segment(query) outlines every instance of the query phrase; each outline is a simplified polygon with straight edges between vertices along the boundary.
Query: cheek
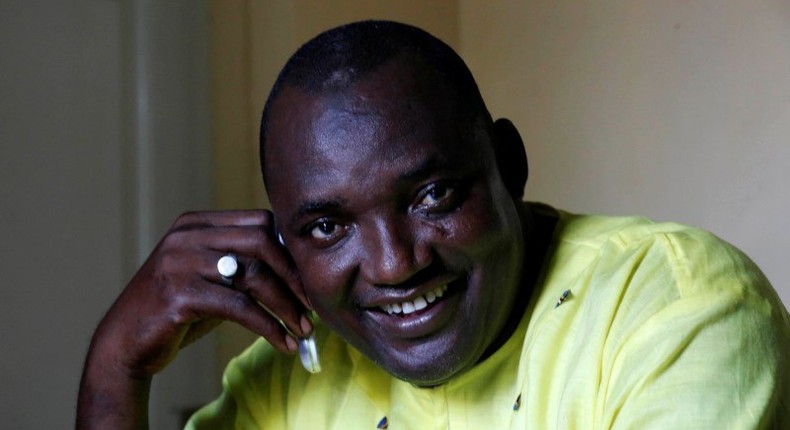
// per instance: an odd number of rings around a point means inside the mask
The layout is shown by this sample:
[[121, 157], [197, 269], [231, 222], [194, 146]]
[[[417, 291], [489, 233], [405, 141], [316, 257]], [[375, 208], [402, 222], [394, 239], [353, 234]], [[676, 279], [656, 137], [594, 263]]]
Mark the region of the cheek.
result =
[[469, 255], [484, 255], [501, 248], [502, 244], [512, 242], [516, 234], [519, 234], [517, 224], [513, 223], [514, 210], [509, 210], [508, 205], [495, 202], [490, 193], [475, 193], [462, 206], [456, 214], [443, 220], [438, 226], [444, 240], [447, 244], [462, 250]]
[[343, 338], [352, 343], [359, 345], [365, 337], [364, 328], [360, 322], [360, 317], [354, 304], [352, 296], [354, 268], [350, 261], [354, 258], [345, 255], [338, 255], [315, 257], [306, 260], [302, 263], [297, 263], [305, 289], [306, 296], [311, 306], [323, 323]]
[[306, 295], [311, 304], [319, 313], [331, 313], [343, 303], [348, 301], [349, 293], [350, 265], [340, 255], [330, 254], [332, 255], [310, 256], [300, 258], [294, 257], [299, 272], [304, 286]]

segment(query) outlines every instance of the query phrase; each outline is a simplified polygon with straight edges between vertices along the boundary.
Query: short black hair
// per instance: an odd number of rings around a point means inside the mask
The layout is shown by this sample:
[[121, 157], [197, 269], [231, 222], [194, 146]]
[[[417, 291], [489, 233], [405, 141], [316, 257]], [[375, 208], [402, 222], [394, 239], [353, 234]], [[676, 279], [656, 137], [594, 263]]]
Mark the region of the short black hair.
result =
[[443, 82], [447, 83], [461, 102], [483, 115], [487, 123], [491, 124], [491, 118], [481, 96], [477, 85], [468, 67], [456, 52], [445, 43], [423, 30], [413, 26], [391, 21], [368, 20], [348, 24], [325, 31], [301, 46], [287, 62], [279, 74], [265, 104], [260, 125], [259, 146], [261, 167], [264, 171], [264, 158], [270, 111], [282, 88], [288, 85], [313, 94], [344, 89], [352, 85], [392, 58], [402, 54], [416, 55]]

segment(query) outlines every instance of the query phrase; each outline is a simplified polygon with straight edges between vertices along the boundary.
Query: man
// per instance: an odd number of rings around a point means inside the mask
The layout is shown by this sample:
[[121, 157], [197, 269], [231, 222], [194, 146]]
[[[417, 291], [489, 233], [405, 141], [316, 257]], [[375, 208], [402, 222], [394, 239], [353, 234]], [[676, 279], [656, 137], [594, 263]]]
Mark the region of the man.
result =
[[[526, 157], [517, 131], [507, 119], [492, 121], [468, 69], [450, 48], [417, 28], [389, 22], [360, 22], [328, 31], [302, 46], [283, 69], [264, 109], [261, 130], [261, 161], [273, 211], [194, 213], [180, 217], [106, 315], [94, 335], [80, 389], [79, 428], [138, 428], [146, 424], [147, 391], [152, 377], [172, 360], [179, 349], [209, 331], [221, 320], [234, 321], [265, 337], [227, 367], [222, 397], [194, 416], [189, 428], [537, 428], [787, 428], [790, 383], [786, 367], [790, 337], [789, 317], [760, 271], [738, 251], [702, 231], [674, 224], [656, 224], [644, 219], [575, 216], [544, 205], [520, 202], [527, 177]], [[324, 371], [313, 375], [304, 370], [295, 355], [297, 340], [313, 335]], [[216, 262], [231, 253], [241, 269], [220, 274]]]

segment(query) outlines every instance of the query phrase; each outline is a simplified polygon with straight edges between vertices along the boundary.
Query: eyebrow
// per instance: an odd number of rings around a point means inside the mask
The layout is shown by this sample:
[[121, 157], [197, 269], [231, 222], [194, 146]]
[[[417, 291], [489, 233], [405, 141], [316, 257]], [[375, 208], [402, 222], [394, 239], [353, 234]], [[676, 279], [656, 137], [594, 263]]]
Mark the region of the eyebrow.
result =
[[315, 201], [309, 201], [300, 205], [292, 218], [292, 222], [296, 222], [304, 216], [313, 214], [339, 210], [342, 206], [342, 202], [339, 200], [319, 200]]
[[414, 168], [398, 176], [398, 181], [411, 181], [418, 180], [427, 176], [439, 169], [444, 163], [440, 162], [437, 156], [435, 155], [425, 160]]
[[[329, 199], [323, 200], [307, 201], [300, 205], [292, 218], [292, 222], [296, 223], [304, 216], [342, 210], [344, 202], [340, 199], [333, 200]], [[416, 181], [429, 175], [445, 164], [435, 155], [425, 160], [417, 166], [398, 176], [398, 181]]]

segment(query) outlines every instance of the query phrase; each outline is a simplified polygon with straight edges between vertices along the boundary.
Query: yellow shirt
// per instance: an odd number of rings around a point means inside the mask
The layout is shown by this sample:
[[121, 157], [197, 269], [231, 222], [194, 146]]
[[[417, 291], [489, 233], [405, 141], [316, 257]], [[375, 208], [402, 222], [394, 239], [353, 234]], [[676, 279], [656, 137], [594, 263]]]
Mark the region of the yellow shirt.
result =
[[437, 388], [418, 388], [390, 376], [325, 328], [318, 327], [317, 338], [323, 371], [313, 376], [302, 369], [298, 359], [277, 353], [261, 340], [227, 366], [222, 397], [195, 414], [187, 429], [565, 429], [790, 429], [790, 318], [762, 273], [735, 248], [700, 230], [676, 224], [657, 224], [642, 218], [576, 216], [562, 212], [542, 274], [525, 315], [515, 333], [496, 353], [464, 374]]

